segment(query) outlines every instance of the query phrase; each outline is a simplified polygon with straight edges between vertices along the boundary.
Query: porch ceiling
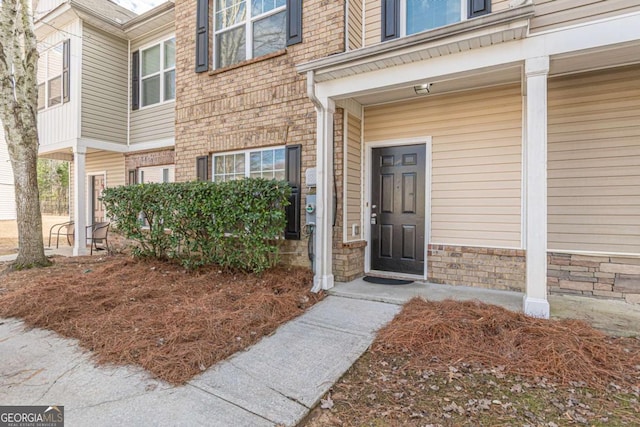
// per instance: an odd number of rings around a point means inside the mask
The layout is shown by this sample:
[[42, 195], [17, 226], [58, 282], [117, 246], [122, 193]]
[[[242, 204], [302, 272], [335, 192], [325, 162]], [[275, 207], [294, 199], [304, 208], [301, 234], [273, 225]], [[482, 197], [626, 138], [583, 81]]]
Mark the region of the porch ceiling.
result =
[[458, 76], [452, 75], [447, 76], [447, 78], [422, 82], [431, 84], [429, 94], [420, 95], [415, 92], [413, 85], [354, 96], [353, 99], [362, 105], [372, 105], [424, 97], [436, 96], [440, 94], [500, 85], [504, 84], [521, 82], [522, 67], [519, 63], [507, 67], [493, 68], [475, 71], [472, 75], [467, 74]]

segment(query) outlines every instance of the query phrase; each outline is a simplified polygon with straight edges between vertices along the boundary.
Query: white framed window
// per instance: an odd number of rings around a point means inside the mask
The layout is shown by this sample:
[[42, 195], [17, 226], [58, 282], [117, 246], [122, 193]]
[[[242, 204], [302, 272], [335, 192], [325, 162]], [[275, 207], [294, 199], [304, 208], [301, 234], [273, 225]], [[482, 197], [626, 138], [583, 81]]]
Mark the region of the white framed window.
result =
[[217, 154], [213, 156], [213, 181], [226, 181], [240, 179], [246, 177], [285, 180], [285, 147], [271, 147], [269, 148], [248, 150]]
[[467, 19], [467, 6], [468, 0], [403, 0], [401, 3], [401, 26], [403, 35], [409, 35], [436, 28], [462, 21]]
[[38, 88], [37, 108], [40, 110], [62, 104], [63, 96], [63, 82], [62, 78], [63, 68], [63, 51], [64, 53], [63, 43], [61, 43], [41, 53], [38, 62], [38, 69], [37, 74]]
[[140, 95], [141, 107], [148, 106], [176, 99], [175, 98], [175, 37], [140, 50]]
[[223, 68], [245, 60], [261, 56], [285, 48], [286, 42], [286, 0], [215, 0], [214, 25], [215, 31], [214, 38], [215, 68]]

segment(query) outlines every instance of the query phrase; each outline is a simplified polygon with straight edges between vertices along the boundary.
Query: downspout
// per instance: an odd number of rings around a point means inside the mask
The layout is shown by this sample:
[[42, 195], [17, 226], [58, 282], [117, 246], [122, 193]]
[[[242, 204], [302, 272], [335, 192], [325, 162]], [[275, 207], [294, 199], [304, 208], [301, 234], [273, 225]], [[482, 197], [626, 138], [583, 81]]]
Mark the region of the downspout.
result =
[[323, 106], [319, 100], [316, 96], [315, 91], [315, 72], [312, 70], [307, 72], [307, 95], [314, 105], [317, 110], [322, 110]]
[[[308, 97], [314, 105], [316, 112], [317, 117], [319, 117], [323, 107], [321, 103], [317, 97], [315, 93], [315, 72], [312, 70], [307, 72], [307, 95]], [[315, 247], [315, 239], [317, 238], [316, 234], [313, 229], [309, 234], [310, 244], [313, 248], [313, 257], [315, 258], [317, 255], [317, 251]], [[321, 291], [321, 281], [316, 281], [314, 276], [312, 292], [316, 293]], [[314, 269], [316, 260], [315, 259], [311, 259], [312, 270]], [[310, 252], [310, 259], [312, 257]], [[312, 238], [314, 241], [311, 241]], [[315, 276], [315, 270], [314, 273]]]

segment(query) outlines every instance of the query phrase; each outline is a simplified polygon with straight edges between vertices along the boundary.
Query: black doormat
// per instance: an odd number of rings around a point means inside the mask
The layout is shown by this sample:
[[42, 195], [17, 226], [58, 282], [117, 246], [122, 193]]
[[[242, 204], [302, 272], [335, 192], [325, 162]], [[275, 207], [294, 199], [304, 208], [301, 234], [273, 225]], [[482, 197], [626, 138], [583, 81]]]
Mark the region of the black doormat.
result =
[[390, 285], [404, 285], [414, 283], [410, 280], [402, 280], [398, 279], [386, 278], [370, 276], [366, 276], [362, 279], [366, 282], [377, 284]]

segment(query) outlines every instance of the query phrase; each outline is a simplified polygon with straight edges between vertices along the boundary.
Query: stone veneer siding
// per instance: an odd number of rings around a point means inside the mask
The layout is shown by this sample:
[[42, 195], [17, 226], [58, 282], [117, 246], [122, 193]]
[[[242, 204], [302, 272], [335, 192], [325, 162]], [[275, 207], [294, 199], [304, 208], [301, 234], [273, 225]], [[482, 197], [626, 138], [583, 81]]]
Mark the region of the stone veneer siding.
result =
[[630, 303], [640, 304], [640, 257], [609, 256], [603, 255], [587, 255], [553, 252], [549, 252], [548, 258], [547, 281], [549, 292], [563, 294], [574, 294], [625, 300]]
[[127, 171], [141, 167], [157, 166], [164, 165], [173, 165], [175, 162], [175, 154], [174, 149], [164, 149], [166, 150], [154, 151], [147, 151], [128, 154], [125, 155], [125, 171]]
[[442, 245], [432, 244], [428, 246], [428, 281], [441, 284], [458, 285], [507, 290], [524, 291], [526, 284], [526, 266], [524, 250]]

